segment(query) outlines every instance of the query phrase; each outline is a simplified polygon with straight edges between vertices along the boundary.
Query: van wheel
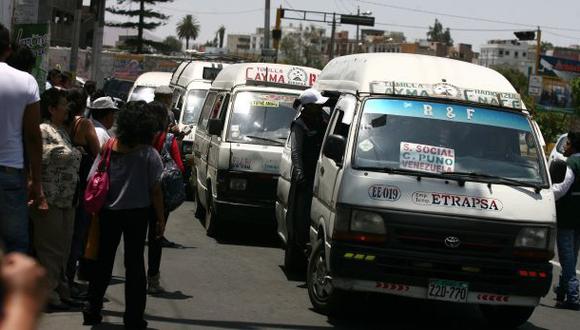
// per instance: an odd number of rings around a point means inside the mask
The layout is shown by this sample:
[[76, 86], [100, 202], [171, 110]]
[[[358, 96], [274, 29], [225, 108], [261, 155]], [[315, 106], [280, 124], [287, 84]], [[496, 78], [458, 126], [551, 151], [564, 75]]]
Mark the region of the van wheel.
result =
[[310, 300], [315, 310], [323, 314], [330, 315], [336, 314], [342, 311], [346, 301], [345, 298], [346, 292], [333, 287], [329, 270], [327, 267], [324, 243], [323, 239], [319, 239], [314, 246], [308, 263], [307, 276], [307, 287]]
[[[214, 237], [218, 236], [219, 231], [220, 227], [219, 219], [216, 213], [214, 204], [212, 199], [210, 196], [210, 200], [208, 203], [208, 208], [205, 213], [205, 221], [206, 235], [210, 237]], [[211, 197], [211, 192], [207, 191], [209, 192]]]
[[483, 315], [489, 324], [495, 328], [516, 328], [525, 323], [530, 318], [534, 311], [535, 307], [521, 306], [503, 306], [483, 305], [479, 305], [480, 309]]
[[201, 203], [199, 198], [199, 194], [196, 193], [194, 199], [195, 197], [196, 209], [194, 217], [200, 220], [204, 220], [206, 216], [206, 211], [202, 204]]
[[294, 243], [290, 238], [285, 246], [284, 253], [284, 267], [285, 271], [291, 274], [302, 274], [306, 271], [307, 267], [307, 259], [303, 251]]

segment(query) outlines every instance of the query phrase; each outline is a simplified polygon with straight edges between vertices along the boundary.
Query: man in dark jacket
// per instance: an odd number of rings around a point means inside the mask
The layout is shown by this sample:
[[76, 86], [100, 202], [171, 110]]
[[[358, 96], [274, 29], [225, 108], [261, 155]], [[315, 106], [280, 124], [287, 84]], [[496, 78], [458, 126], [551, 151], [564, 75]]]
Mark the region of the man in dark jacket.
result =
[[557, 183], [553, 185], [553, 191], [557, 201], [556, 205], [557, 213], [557, 239], [558, 255], [562, 270], [558, 285], [555, 290], [557, 295], [557, 300], [556, 307], [576, 310], [580, 310], [580, 303], [579, 284], [576, 274], [576, 268], [579, 250], [580, 250], [580, 133], [571, 131], [568, 135], [564, 155], [568, 157], [566, 171], [564, 179], [561, 183]]
[[288, 228], [291, 244], [296, 244], [291, 248], [305, 249], [308, 239], [310, 220], [310, 210], [313, 193], [313, 187], [317, 161], [319, 156], [328, 122], [328, 117], [322, 108], [328, 99], [315, 89], [308, 89], [301, 94], [299, 98], [302, 109], [299, 117], [292, 122], [291, 129], [291, 155], [293, 168], [291, 186], [289, 198], [289, 221]]

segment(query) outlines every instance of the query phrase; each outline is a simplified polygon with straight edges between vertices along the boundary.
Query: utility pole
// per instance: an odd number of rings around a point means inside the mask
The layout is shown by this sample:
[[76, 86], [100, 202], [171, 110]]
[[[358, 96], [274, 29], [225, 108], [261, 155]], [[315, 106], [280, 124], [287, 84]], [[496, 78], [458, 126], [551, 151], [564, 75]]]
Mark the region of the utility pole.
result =
[[[359, 38], [359, 26], [357, 23], [356, 28], [356, 44], [358, 50]], [[360, 16], [360, 6], [357, 6], [357, 16]]]
[[334, 55], [335, 34], [336, 28], [336, 14], [334, 13], [332, 13], [332, 22], [331, 35], [328, 53], [329, 59], [329, 61], [333, 59]]
[[536, 60], [535, 71], [535, 75], [538, 75], [540, 62], [541, 54], [541, 30], [539, 26], [537, 27], [536, 36], [537, 43], [536, 46]]
[[265, 0], [265, 10], [264, 31], [264, 40], [263, 49], [270, 49], [270, 0]]
[[76, 0], [76, 8], [74, 17], [73, 28], [74, 29], [73, 33], [73, 37], [70, 54], [69, 69], [73, 76], [73, 79], [75, 79], [77, 70], [78, 62], [78, 53], [81, 25], [83, 0]]
[[96, 83], [98, 88], [102, 88], [103, 84], [103, 74], [101, 68], [101, 59], [102, 53], [103, 39], [105, 20], [105, 14], [106, 0], [97, 0], [97, 11], [95, 19], [95, 25], [93, 38], [92, 53], [92, 78]]
[[138, 32], [137, 43], [138, 41], [137, 53], [142, 54], [143, 52], [143, 32], [144, 20], [145, 6], [145, 2], [146, 1], [142, 0], [140, 2], [140, 10], [139, 21]]

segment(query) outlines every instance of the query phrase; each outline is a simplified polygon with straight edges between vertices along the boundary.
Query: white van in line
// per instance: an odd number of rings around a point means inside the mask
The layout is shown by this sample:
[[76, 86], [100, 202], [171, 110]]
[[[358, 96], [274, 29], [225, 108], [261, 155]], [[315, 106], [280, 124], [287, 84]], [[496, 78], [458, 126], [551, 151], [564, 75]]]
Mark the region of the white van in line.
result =
[[154, 93], [156, 88], [160, 86], [169, 86], [171, 79], [172, 73], [168, 72], [147, 72], [140, 75], [135, 81], [133, 86], [130, 91], [128, 95], [127, 102], [134, 101], [139, 101], [152, 102], [154, 99]]
[[181, 62], [172, 75], [169, 86], [173, 88], [172, 110], [173, 110], [181, 132], [187, 133], [183, 138], [181, 145], [181, 153], [186, 169], [185, 178], [188, 193], [191, 197], [195, 183], [190, 181], [191, 175], [191, 165], [193, 140], [195, 136], [195, 130], [207, 92], [210, 88], [212, 82], [223, 68], [229, 65], [217, 62], [212, 62], [193, 60]]
[[225, 68], [219, 73], [207, 95], [197, 127], [193, 146], [194, 160], [194, 167], [192, 175], [196, 181], [196, 195], [197, 209], [196, 216], [205, 218], [205, 226], [209, 235], [213, 235], [229, 221], [248, 219], [273, 223], [277, 180], [279, 173], [280, 156], [290, 131], [290, 125], [296, 114], [293, 103], [301, 91], [312, 86], [316, 80], [320, 70], [305, 67], [266, 63], [245, 63], [231, 65]]
[[[540, 136], [516, 91], [502, 75], [488, 68], [445, 58], [406, 54], [359, 54], [333, 59], [323, 70], [314, 87], [336, 100], [317, 165], [313, 194], [310, 231], [311, 247], [307, 270], [307, 284], [310, 300], [317, 311], [332, 313], [342, 304], [345, 291], [375, 292], [409, 297], [479, 305], [484, 316], [494, 325], [517, 326], [527, 320], [550, 287], [552, 275], [551, 259], [554, 255], [556, 212]], [[291, 173], [290, 147], [286, 147], [282, 155], [276, 212], [280, 235], [289, 247], [288, 230], [292, 230], [292, 219], [286, 219]]]

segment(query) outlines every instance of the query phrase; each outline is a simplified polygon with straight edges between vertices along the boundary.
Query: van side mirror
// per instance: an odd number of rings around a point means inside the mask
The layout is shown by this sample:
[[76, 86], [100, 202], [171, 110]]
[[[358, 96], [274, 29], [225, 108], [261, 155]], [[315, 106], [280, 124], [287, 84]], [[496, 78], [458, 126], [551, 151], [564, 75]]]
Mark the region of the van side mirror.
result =
[[343, 158], [346, 146], [346, 140], [343, 136], [334, 134], [328, 136], [325, 144], [323, 150], [323, 155], [335, 161], [336, 164], [340, 166], [342, 163]]
[[223, 129], [223, 121], [219, 119], [209, 119], [208, 122], [208, 133], [211, 135], [220, 135]]

